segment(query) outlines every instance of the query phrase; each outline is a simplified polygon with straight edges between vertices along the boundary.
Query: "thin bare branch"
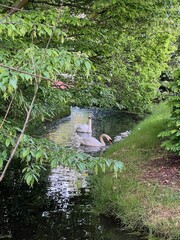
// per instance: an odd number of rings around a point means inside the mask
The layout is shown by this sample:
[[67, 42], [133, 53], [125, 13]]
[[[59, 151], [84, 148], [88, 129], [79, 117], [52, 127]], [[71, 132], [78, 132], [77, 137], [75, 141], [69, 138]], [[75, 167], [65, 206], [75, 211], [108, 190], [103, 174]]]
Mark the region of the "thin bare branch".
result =
[[5, 115], [3, 119], [1, 124], [0, 125], [0, 129], [1, 129], [6, 119], [12, 105], [15, 95], [15, 93], [11, 100], [8, 107]]

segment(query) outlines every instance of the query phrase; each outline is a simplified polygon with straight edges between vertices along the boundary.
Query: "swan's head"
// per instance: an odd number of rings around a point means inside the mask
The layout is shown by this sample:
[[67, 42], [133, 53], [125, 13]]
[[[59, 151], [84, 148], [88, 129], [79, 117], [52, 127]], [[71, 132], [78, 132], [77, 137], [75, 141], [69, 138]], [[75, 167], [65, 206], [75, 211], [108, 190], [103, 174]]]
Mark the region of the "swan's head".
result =
[[92, 116], [90, 116], [87, 118], [92, 120]]
[[113, 141], [112, 140], [110, 137], [108, 140], [110, 145], [111, 145]]
[[104, 134], [106, 138], [110, 145], [112, 144], [113, 140], [112, 139], [109, 135], [105, 134]]

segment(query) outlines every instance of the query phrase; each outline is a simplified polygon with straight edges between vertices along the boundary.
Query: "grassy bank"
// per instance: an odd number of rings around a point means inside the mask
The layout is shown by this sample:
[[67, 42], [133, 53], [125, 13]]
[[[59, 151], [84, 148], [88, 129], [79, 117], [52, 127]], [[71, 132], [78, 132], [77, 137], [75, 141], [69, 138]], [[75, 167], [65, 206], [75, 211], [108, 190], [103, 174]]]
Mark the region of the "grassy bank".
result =
[[156, 236], [168, 239], [180, 239], [180, 192], [178, 188], [162, 185], [156, 180], [148, 179], [149, 169], [154, 163], [154, 160], [166, 159], [169, 155], [160, 147], [161, 139], [157, 138], [158, 133], [162, 131], [166, 126], [166, 122], [169, 116], [169, 108], [164, 104], [160, 105], [155, 107], [152, 115], [148, 117], [136, 126], [136, 127], [129, 136], [122, 141], [112, 145], [106, 153], [108, 158], [121, 160], [125, 165], [125, 170], [121, 173], [119, 173], [118, 178], [114, 178], [111, 173], [99, 176], [95, 179], [94, 189], [95, 209], [96, 213], [101, 213], [113, 216], [121, 219], [126, 226], [132, 229], [146, 230], [151, 236]]

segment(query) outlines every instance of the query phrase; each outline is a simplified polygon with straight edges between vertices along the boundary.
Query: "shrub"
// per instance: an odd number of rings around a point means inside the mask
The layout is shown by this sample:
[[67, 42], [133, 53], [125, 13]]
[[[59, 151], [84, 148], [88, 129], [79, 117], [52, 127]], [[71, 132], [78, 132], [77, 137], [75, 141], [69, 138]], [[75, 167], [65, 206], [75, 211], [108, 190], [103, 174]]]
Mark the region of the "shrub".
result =
[[174, 154], [180, 155], [180, 92], [180, 70], [175, 71], [174, 80], [171, 86], [172, 93], [173, 93], [168, 102], [170, 104], [171, 108], [171, 115], [169, 120], [167, 129], [159, 134], [160, 137], [166, 138], [162, 144], [162, 145], [166, 150], [176, 153]]

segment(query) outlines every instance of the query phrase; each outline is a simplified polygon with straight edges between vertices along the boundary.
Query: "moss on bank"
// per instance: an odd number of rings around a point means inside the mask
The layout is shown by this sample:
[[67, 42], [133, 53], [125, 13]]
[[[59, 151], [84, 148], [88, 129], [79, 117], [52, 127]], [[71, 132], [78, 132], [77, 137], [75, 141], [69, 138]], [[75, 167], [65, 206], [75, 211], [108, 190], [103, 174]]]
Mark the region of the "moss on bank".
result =
[[156, 182], [144, 180], [141, 174], [147, 171], [146, 165], [151, 165], [154, 159], [166, 157], [167, 153], [160, 147], [161, 143], [161, 139], [157, 138], [158, 133], [162, 131], [166, 126], [166, 122], [170, 114], [167, 106], [164, 103], [155, 107], [152, 115], [148, 117], [136, 126], [136, 127], [127, 138], [120, 142], [113, 144], [105, 154], [109, 158], [121, 160], [125, 165], [125, 170], [121, 173], [119, 173], [118, 178], [114, 178], [111, 173], [99, 175], [95, 180], [94, 185], [94, 198], [95, 210], [97, 213], [101, 213], [113, 216], [121, 219], [126, 226], [135, 229], [144, 230], [148, 231], [150, 235], [161, 237], [168, 239], [180, 239], [180, 193], [178, 189], [160, 185]]

